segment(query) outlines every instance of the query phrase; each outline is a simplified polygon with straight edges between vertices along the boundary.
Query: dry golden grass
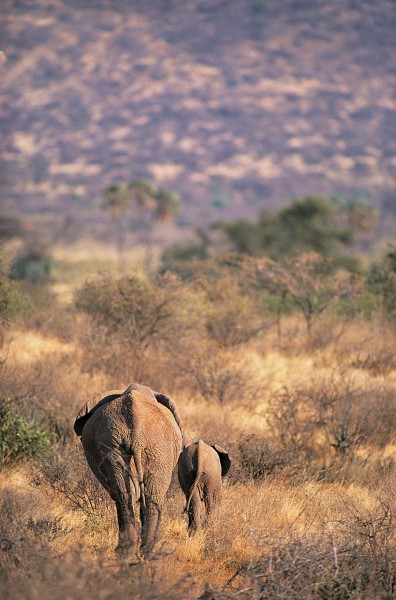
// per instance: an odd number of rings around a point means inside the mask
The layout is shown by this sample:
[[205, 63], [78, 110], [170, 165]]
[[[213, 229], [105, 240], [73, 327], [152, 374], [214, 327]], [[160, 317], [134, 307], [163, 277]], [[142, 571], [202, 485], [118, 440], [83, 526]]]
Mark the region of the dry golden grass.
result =
[[36, 360], [45, 360], [46, 356], [53, 356], [59, 354], [63, 354], [67, 355], [75, 353], [76, 349], [74, 345], [70, 343], [63, 342], [57, 338], [53, 337], [51, 338], [35, 331], [27, 331], [14, 329], [11, 334], [7, 336], [6, 341], [8, 359], [10, 364], [14, 365], [30, 363]]
[[[327, 537], [336, 546], [342, 547], [351, 532], [354, 517], [358, 515], [372, 517], [377, 513], [379, 498], [378, 492], [360, 486], [333, 484], [324, 485], [310, 482], [298, 487], [289, 485], [283, 481], [225, 485], [222, 511], [208, 528], [189, 537], [185, 518], [181, 514], [183, 499], [177, 490], [173, 493], [165, 511], [159, 547], [152, 577], [153, 585], [165, 580], [169, 586], [177, 586], [180, 579], [188, 582], [189, 593], [185, 597], [197, 598], [208, 581], [217, 589], [221, 589], [233, 578], [233, 587], [241, 581], [234, 575], [242, 565], [253, 565], [274, 546], [285, 540], [290, 543], [309, 537], [320, 549]], [[0, 479], [1, 497], [13, 496], [14, 526], [23, 538], [33, 538], [33, 543], [44, 541], [46, 545], [44, 559], [57, 563], [69, 555], [71, 561], [70, 568], [74, 570], [76, 557], [82, 555], [92, 571], [104, 568], [117, 576], [119, 567], [113, 552], [117, 539], [117, 526], [114, 512], [110, 511], [99, 520], [84, 517], [80, 511], [71, 510], [63, 498], [47, 489], [35, 489], [29, 481], [29, 472], [25, 469], [12, 473], [4, 473]], [[68, 567], [67, 562], [62, 577], [66, 576]], [[43, 549], [35, 548], [36, 557]], [[21, 552], [16, 544], [15, 553]], [[146, 597], [151, 597], [148, 589]]]
[[[182, 415], [188, 442], [201, 438], [218, 443], [231, 450], [234, 472], [225, 480], [222, 510], [207, 528], [192, 536], [188, 536], [183, 495], [176, 484], [172, 485], [164, 514], [156, 559], [137, 569], [119, 564], [113, 552], [117, 539], [117, 526], [113, 504], [103, 500], [97, 513], [86, 514], [72, 505], [64, 493], [54, 490], [44, 477], [39, 486], [32, 475], [38, 467], [33, 464], [10, 467], [0, 473], [0, 496], [4, 510], [0, 519], [3, 559], [0, 576], [6, 582], [8, 598], [85, 598], [94, 595], [99, 598], [198, 598], [207, 582], [230, 597], [242, 582], [248, 598], [270, 597], [259, 591], [261, 578], [269, 578], [263, 566], [273, 554], [278, 565], [290, 559], [292, 544], [302, 544], [298, 561], [308, 551], [346, 553], [345, 548], [357, 547], [379, 570], [381, 552], [387, 552], [381, 569], [390, 571], [395, 555], [394, 512], [396, 508], [396, 436], [387, 435], [374, 443], [370, 436], [354, 450], [354, 459], [345, 457], [345, 466], [329, 444], [323, 458], [335, 464], [321, 479], [318, 455], [316, 468], [289, 457], [285, 469], [253, 479], [246, 474], [237, 449], [254, 434], [262, 441], [273, 434], [269, 417], [277, 393], [286, 387], [290, 391], [312, 389], [327, 378], [337, 385], [352, 378], [355, 386], [369, 394], [383, 388], [388, 395], [390, 409], [396, 396], [396, 368], [390, 352], [395, 333], [377, 329], [377, 323], [366, 323], [363, 338], [361, 321], [351, 322], [340, 341], [312, 350], [307, 349], [294, 316], [284, 322], [284, 344], [281, 348], [272, 329], [258, 340], [227, 351], [227, 362], [249, 373], [258, 393], [248, 386], [242, 400], [235, 394], [222, 404], [202, 397], [197, 389], [193, 393], [181, 378], [167, 392], [174, 396]], [[126, 386], [130, 381], [114, 382], [103, 372], [86, 373], [77, 337], [70, 335], [67, 342], [35, 330], [15, 329], [8, 334], [3, 351], [2, 393], [14, 397], [23, 405], [29, 402], [63, 419], [65, 430], [70, 430], [75, 412], [86, 400], [105, 389]], [[79, 441], [70, 436], [66, 441], [68, 447], [78, 446]], [[369, 593], [356, 591], [354, 597], [370, 598]], [[326, 444], [322, 433], [318, 433], [315, 442]], [[348, 597], [343, 587], [339, 596], [328, 594], [341, 599]], [[302, 597], [315, 597], [311, 587]], [[58, 582], [58, 592], [53, 591], [55, 577]], [[153, 370], [166, 368], [159, 363]], [[77, 467], [70, 463], [70, 473]]]

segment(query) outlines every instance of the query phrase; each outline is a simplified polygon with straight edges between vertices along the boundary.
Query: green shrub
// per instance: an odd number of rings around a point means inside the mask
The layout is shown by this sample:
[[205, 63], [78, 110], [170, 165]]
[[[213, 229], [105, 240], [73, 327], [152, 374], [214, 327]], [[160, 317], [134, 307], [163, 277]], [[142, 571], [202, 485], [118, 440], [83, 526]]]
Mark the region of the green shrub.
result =
[[13, 263], [12, 274], [13, 278], [26, 281], [34, 285], [45, 284], [50, 281], [53, 264], [52, 258], [48, 255], [47, 251], [40, 248], [29, 248]]
[[341, 202], [325, 197], [308, 195], [294, 200], [277, 212], [266, 210], [262, 212], [258, 221], [250, 221], [246, 219], [240, 219], [230, 223], [219, 223], [218, 227], [223, 230], [235, 250], [239, 253], [255, 256], [269, 256], [275, 259], [287, 256], [296, 256], [305, 252], [315, 252], [323, 256], [341, 259], [345, 263], [346, 257], [343, 249], [353, 243], [354, 232], [358, 228], [357, 224], [351, 223], [346, 227], [340, 225], [348, 212], [348, 208]]
[[18, 285], [9, 278], [6, 267], [0, 254], [0, 346], [3, 339], [3, 333], [18, 316], [22, 311], [24, 307], [24, 300], [20, 292]]
[[8, 397], [3, 397], [0, 401], [0, 469], [13, 462], [16, 462], [30, 458], [44, 455], [49, 450], [49, 437], [47, 433], [38, 422], [26, 419], [15, 412], [14, 404]]
[[161, 259], [161, 267], [160, 271], [163, 273], [169, 270], [171, 270], [183, 276], [186, 267], [185, 263], [195, 260], [206, 260], [209, 256], [208, 246], [201, 242], [188, 242], [186, 243], [176, 243], [165, 249], [162, 254]]

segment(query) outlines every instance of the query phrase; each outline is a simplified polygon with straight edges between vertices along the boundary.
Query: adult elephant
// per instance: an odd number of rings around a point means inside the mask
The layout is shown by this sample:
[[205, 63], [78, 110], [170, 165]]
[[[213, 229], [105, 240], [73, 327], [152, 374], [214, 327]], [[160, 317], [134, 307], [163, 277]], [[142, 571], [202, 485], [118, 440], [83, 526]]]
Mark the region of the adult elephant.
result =
[[173, 471], [183, 447], [181, 419], [175, 404], [172, 399], [145, 386], [134, 383], [124, 391], [114, 390], [88, 403], [78, 414], [74, 426], [75, 432], [80, 435], [86, 457], [90, 468], [116, 504], [119, 530], [119, 539], [117, 550], [124, 552], [128, 550], [134, 559], [140, 556], [148, 556], [152, 551], [156, 541], [164, 499], [170, 484]]
[[[179, 458], [178, 467], [179, 482], [186, 497], [186, 505], [185, 510], [188, 514], [188, 525], [190, 530], [195, 530], [200, 526], [206, 524], [214, 510], [220, 506], [222, 497], [222, 478], [228, 473], [231, 463], [228, 453], [220, 446], [216, 444], [209, 446], [200, 439], [198, 441], [185, 448]], [[202, 518], [203, 509], [205, 509], [205, 517]]]

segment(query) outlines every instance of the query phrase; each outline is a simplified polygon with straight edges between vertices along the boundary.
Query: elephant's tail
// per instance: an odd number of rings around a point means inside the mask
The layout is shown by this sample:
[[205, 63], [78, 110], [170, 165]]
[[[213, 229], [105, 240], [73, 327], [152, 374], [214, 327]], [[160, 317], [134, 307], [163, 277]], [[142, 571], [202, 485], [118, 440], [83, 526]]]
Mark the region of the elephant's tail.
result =
[[147, 506], [146, 505], [145, 500], [145, 489], [144, 484], [142, 464], [141, 460], [141, 456], [138, 450], [133, 450], [132, 455], [132, 459], [134, 462], [138, 479], [138, 482], [140, 494], [140, 501], [143, 507]]
[[184, 513], [188, 513], [190, 506], [191, 500], [200, 478], [202, 474], [202, 447], [204, 443], [200, 438], [197, 443], [197, 469], [194, 481], [190, 489], [185, 508]]

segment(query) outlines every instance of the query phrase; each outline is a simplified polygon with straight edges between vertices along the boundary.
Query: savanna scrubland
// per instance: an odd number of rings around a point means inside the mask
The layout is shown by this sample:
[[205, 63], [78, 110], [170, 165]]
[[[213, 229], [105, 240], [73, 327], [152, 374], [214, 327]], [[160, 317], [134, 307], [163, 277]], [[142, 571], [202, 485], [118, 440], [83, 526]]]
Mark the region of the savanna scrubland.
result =
[[[53, 282], [24, 285], [12, 279], [2, 261], [1, 280], [0, 499], [0, 589], [3, 598], [214, 598], [392, 598], [396, 590], [396, 401], [395, 257], [392, 248], [374, 268], [353, 272], [312, 251], [278, 259], [232, 253], [180, 261], [151, 276], [131, 267], [124, 275], [95, 274], [81, 282], [80, 274], [63, 273], [70, 286], [59, 295]], [[72, 431], [75, 414], [86, 401], [108, 389], [125, 388], [134, 380], [170, 395], [177, 402], [189, 443], [200, 437], [207, 442], [220, 444], [229, 451], [233, 464], [224, 482], [223, 505], [216, 519], [204, 530], [188, 536], [183, 495], [175, 478], [169, 491], [157, 549], [152, 559], [132, 566], [116, 558], [117, 528], [115, 507], [88, 468], [79, 440]]]

